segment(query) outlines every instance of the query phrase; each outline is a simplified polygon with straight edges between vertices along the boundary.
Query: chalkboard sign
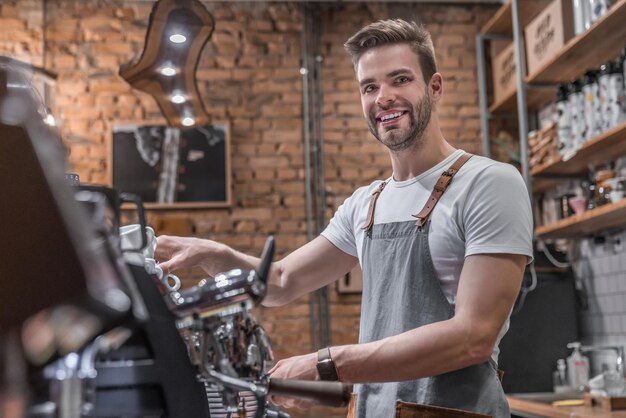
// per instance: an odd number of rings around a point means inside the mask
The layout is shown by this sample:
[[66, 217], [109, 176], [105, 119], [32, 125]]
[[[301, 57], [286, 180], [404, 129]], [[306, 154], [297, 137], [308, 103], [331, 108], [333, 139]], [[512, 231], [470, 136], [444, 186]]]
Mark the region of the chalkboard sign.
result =
[[116, 125], [113, 129], [111, 166], [113, 187], [121, 192], [132, 192], [140, 196], [148, 208], [162, 208], [225, 207], [231, 204], [230, 181], [230, 153], [229, 130], [227, 125], [215, 124], [184, 130], [163, 125]]

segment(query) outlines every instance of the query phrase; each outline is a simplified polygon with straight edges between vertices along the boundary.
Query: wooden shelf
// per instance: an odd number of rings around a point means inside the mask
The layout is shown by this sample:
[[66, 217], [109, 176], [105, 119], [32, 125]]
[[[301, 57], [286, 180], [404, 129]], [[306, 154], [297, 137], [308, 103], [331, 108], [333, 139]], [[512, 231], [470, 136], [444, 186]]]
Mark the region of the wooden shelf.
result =
[[[555, 84], [568, 82], [581, 76], [586, 70], [598, 68], [604, 63], [617, 57], [626, 44], [626, 32], [625, 28], [626, 14], [626, 0], [619, 0], [602, 19], [597, 22], [587, 31], [569, 41], [555, 57], [539, 69], [525, 78], [526, 84]], [[505, 31], [511, 31], [511, 1], [503, 5], [485, 26], [483, 32], [501, 34]], [[556, 88], [530, 88], [526, 89], [527, 107], [531, 111], [539, 109], [543, 106], [555, 100]], [[516, 91], [514, 90], [498, 101], [491, 104], [488, 111], [492, 114], [498, 114], [515, 112], [517, 108]], [[549, 3], [542, 0], [521, 2], [524, 15], [529, 22]]]
[[533, 73], [526, 76], [526, 82], [530, 84], [535, 83], [553, 83], [568, 82], [579, 77], [587, 70], [597, 68], [608, 61], [616, 58], [625, 46], [626, 36], [626, 0], [619, 0], [607, 13], [588, 30], [570, 40], [556, 56]]
[[[564, 83], [580, 77], [586, 70], [599, 68], [603, 64], [616, 58], [625, 46], [626, 38], [626, 0], [618, 0], [608, 12], [588, 30], [572, 39], [548, 62], [531, 74], [525, 76], [525, 81], [529, 86], [526, 90], [527, 110], [536, 110], [555, 100], [556, 88], [540, 89], [531, 86]], [[588, 141], [569, 161], [560, 160], [531, 168], [534, 193], [556, 186], [569, 176], [581, 176], [587, 172], [589, 166], [613, 160], [626, 154], [626, 123]], [[585, 236], [602, 230], [626, 226], [626, 199], [616, 202], [535, 229], [535, 235], [544, 238], [569, 238]], [[512, 36], [512, 1], [508, 0], [482, 28], [481, 33], [508, 36]], [[549, 4], [550, 0], [519, 0], [521, 27], [525, 26]], [[515, 90], [489, 106], [489, 114], [513, 113], [517, 111], [517, 93]]]
[[[540, 89], [526, 89], [526, 96], [527, 108], [532, 109], [538, 109], [547, 104], [554, 101], [556, 97], [556, 89], [551, 89], [544, 88]], [[517, 102], [516, 91], [513, 91], [500, 100], [492, 104], [489, 108], [489, 113], [494, 114], [517, 112]]]
[[618, 202], [609, 204], [587, 211], [582, 214], [569, 217], [548, 225], [541, 226], [535, 229], [535, 235], [542, 238], [570, 238], [586, 236], [602, 230], [619, 227], [626, 226], [626, 199], [623, 199]]
[[532, 177], [532, 193], [541, 193], [554, 188], [563, 183], [563, 179]]
[[[510, 0], [501, 6], [491, 19], [485, 24], [481, 30], [482, 33], [512, 36], [512, 2]], [[523, 27], [538, 15], [550, 2], [549, 0], [523, 0], [519, 2], [520, 6], [521, 23]]]
[[532, 176], [553, 175], [580, 175], [584, 174], [589, 170], [589, 166], [608, 162], [616, 159], [622, 156], [626, 155], [626, 121], [619, 126], [612, 129], [592, 139], [584, 144], [572, 158], [567, 161], [560, 160], [547, 164], [534, 166], [531, 170]]

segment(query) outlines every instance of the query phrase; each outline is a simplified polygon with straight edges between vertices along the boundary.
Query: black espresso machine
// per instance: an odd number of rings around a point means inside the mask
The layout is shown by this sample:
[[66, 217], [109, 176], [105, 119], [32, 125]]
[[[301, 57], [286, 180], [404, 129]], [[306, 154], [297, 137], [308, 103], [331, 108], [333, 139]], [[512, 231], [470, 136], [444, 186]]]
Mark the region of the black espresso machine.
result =
[[0, 293], [0, 416], [44, 418], [61, 417], [135, 417], [288, 416], [265, 402], [268, 394], [295, 397], [333, 406], [345, 405], [351, 388], [338, 383], [277, 381], [267, 378], [264, 366], [272, 358], [269, 338], [248, 312], [265, 296], [265, 282], [273, 253], [273, 240], [268, 240], [259, 271], [236, 269], [205, 279], [190, 289], [175, 290], [164, 285], [138, 262], [130, 263], [122, 253], [119, 240], [119, 203], [130, 200], [136, 203], [143, 235], [138, 252], [148, 245], [142, 203], [134, 196], [99, 186], [69, 186], [66, 176], [65, 153], [58, 134], [43, 122], [47, 114], [22, 71], [11, 65], [0, 65], [0, 191], [1, 252], [0, 277], [3, 289]]

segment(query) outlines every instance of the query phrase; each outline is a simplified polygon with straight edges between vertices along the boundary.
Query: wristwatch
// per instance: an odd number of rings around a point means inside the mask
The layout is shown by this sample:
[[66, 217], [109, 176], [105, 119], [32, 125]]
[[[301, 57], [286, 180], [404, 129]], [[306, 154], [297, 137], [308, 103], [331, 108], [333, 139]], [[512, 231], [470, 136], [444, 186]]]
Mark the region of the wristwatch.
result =
[[319, 349], [318, 354], [318, 361], [316, 366], [320, 379], [324, 381], [338, 381], [339, 378], [336, 366], [331, 356], [330, 349], [329, 347]]

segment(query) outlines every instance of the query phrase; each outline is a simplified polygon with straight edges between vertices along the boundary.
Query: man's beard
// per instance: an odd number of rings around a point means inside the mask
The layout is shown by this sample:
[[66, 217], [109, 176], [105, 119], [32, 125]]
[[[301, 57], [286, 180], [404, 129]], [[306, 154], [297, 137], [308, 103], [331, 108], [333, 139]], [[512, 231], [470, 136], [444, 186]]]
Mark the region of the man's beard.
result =
[[371, 111], [367, 121], [369, 129], [376, 139], [392, 151], [401, 151], [416, 145], [420, 147], [423, 142], [424, 133], [429, 123], [431, 115], [431, 105], [429, 96], [425, 95], [423, 99], [417, 105], [412, 105], [406, 101], [400, 100], [393, 104], [390, 108], [399, 107], [406, 111], [409, 118], [409, 128], [396, 128], [390, 131], [383, 132], [379, 133], [377, 129], [376, 116], [376, 110]]

